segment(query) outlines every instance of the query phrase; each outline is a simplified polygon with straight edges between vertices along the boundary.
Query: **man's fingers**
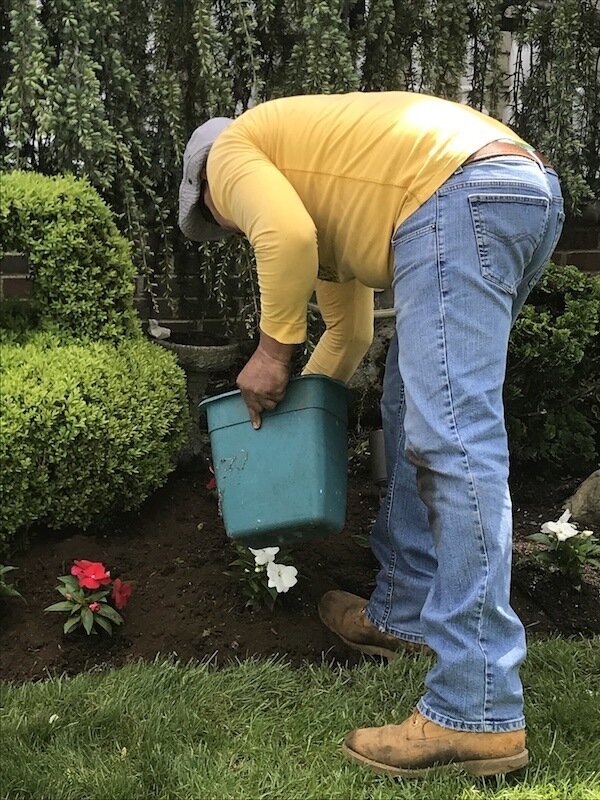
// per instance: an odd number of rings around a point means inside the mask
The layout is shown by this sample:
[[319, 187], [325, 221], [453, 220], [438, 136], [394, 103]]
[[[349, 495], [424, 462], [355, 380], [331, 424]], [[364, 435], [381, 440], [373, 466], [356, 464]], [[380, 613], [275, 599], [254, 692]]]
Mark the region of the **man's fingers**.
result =
[[262, 411], [271, 411], [278, 405], [275, 401], [264, 398], [254, 398], [250, 405], [248, 405], [250, 416], [251, 425], [256, 429], [261, 428], [261, 415]]
[[243, 399], [248, 409], [250, 419], [252, 426], [256, 429], [260, 428], [261, 424], [261, 413], [264, 411], [271, 411], [275, 409], [278, 403], [283, 397], [285, 393], [281, 393], [281, 397], [269, 396], [259, 394], [240, 387]]
[[252, 428], [259, 429], [261, 425], [261, 413], [265, 406], [254, 393], [242, 391], [242, 396], [247, 407]]
[[261, 413], [272, 411], [285, 396], [285, 391], [289, 378], [289, 365], [263, 352], [259, 346], [237, 378], [237, 385], [240, 390], [248, 410], [250, 422], [255, 429], [261, 428]]
[[260, 414], [256, 411], [249, 409], [249, 412], [251, 424], [254, 429], [257, 430], [261, 427], [261, 419]]

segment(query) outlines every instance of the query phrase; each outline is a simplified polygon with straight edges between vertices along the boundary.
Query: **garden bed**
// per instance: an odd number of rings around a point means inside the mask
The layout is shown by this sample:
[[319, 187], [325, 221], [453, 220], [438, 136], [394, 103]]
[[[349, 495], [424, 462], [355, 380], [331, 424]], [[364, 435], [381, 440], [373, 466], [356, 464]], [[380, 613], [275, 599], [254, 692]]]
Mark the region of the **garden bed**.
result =
[[[20, 681], [63, 673], [72, 674], [98, 666], [119, 665], [137, 658], [152, 660], [158, 655], [175, 654], [181, 661], [211, 659], [218, 663], [254, 656], [284, 655], [291, 663], [331, 661], [354, 664], [360, 659], [321, 625], [316, 612], [317, 599], [328, 589], [338, 588], [366, 596], [372, 590], [376, 566], [363, 538], [376, 514], [378, 494], [365, 474], [350, 476], [347, 526], [340, 535], [295, 547], [288, 561], [299, 569], [299, 584], [279, 599], [275, 610], [247, 610], [239, 582], [224, 573], [237, 554], [226, 538], [215, 500], [206, 487], [209, 476], [206, 459], [173, 474], [167, 484], [137, 512], [123, 515], [104, 533], [89, 534], [38, 531], [25, 552], [13, 555], [9, 562], [20, 568], [9, 577], [27, 599], [27, 604], [15, 598], [0, 598], [0, 679]], [[553, 483], [526, 476], [513, 479], [515, 530], [515, 558], [513, 606], [525, 624], [530, 638], [556, 635], [571, 636], [600, 634], [600, 574], [586, 567], [581, 592], [530, 561], [534, 547], [524, 536], [538, 531], [542, 522], [558, 518], [562, 504], [579, 482], [567, 477]], [[86, 636], [82, 630], [66, 636], [62, 634], [63, 614], [42, 614], [43, 608], [59, 599], [55, 589], [57, 576], [67, 574], [74, 559], [102, 560], [116, 577], [135, 583], [133, 598], [124, 612], [125, 624], [113, 635]]]

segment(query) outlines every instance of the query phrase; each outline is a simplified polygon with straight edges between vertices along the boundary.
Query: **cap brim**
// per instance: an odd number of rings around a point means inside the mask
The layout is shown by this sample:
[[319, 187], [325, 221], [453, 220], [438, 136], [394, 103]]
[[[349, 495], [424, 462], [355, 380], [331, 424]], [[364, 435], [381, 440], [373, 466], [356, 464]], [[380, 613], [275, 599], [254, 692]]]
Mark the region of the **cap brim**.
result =
[[221, 131], [230, 125], [232, 120], [228, 118], [213, 118], [196, 129], [188, 141], [184, 154], [183, 163], [183, 176], [179, 190], [179, 227], [187, 238], [196, 241], [216, 241], [232, 235], [233, 231], [219, 226], [206, 221], [200, 209], [199, 203], [202, 186], [201, 172], [207, 158], [210, 148]]
[[199, 242], [206, 241], [216, 241], [230, 236], [233, 232], [218, 225], [207, 222], [202, 213], [199, 206], [199, 193], [192, 187], [182, 182], [179, 193], [179, 226], [184, 235], [191, 240]]

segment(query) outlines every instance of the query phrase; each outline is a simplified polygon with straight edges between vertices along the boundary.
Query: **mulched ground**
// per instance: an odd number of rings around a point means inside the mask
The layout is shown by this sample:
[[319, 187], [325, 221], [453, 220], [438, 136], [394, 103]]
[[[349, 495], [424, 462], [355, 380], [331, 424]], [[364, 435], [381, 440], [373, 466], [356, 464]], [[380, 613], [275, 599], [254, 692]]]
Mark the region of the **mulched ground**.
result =
[[[294, 664], [302, 661], [356, 663], [360, 660], [321, 625], [316, 612], [317, 599], [327, 590], [337, 588], [366, 596], [372, 589], [376, 567], [369, 550], [361, 544], [377, 511], [378, 494], [365, 472], [350, 478], [347, 526], [340, 535], [295, 547], [289, 560], [300, 570], [299, 584], [279, 599], [275, 610], [248, 611], [238, 581], [224, 573], [237, 554], [228, 542], [214, 500], [205, 487], [209, 476], [205, 459], [179, 471], [136, 512], [124, 515], [105, 532], [91, 535], [38, 531], [27, 550], [8, 559], [20, 570], [8, 576], [27, 599], [27, 604], [17, 599], [0, 598], [0, 678], [19, 682], [63, 673], [72, 674], [97, 666], [120, 665], [134, 659], [174, 654], [182, 661], [210, 658], [219, 663], [251, 656], [284, 656]], [[572, 636], [600, 634], [600, 572], [588, 569], [580, 592], [531, 563], [532, 545], [523, 537], [538, 530], [542, 522], [558, 518], [562, 504], [578, 484], [578, 479], [566, 478], [553, 482], [526, 476], [513, 479], [515, 527], [515, 558], [513, 606], [525, 624], [530, 638], [557, 634]], [[125, 624], [112, 636], [87, 636], [82, 632], [63, 636], [64, 614], [42, 614], [43, 608], [60, 599], [55, 590], [57, 575], [67, 574], [74, 559], [102, 560], [115, 576], [135, 583], [134, 594], [125, 612]]]

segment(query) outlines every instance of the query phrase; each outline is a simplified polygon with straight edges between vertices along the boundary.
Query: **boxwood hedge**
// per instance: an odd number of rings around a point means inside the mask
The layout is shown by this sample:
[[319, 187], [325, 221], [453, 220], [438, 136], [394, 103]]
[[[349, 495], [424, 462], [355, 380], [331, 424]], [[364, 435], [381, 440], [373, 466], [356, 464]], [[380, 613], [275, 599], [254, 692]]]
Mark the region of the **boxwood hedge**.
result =
[[35, 273], [33, 307], [41, 328], [55, 330], [64, 338], [117, 339], [122, 337], [139, 335], [139, 325], [133, 306], [133, 289], [134, 269], [127, 240], [119, 233], [109, 209], [97, 192], [86, 180], [72, 177], [49, 177], [34, 173], [16, 171], [0, 175], [0, 256], [7, 252], [24, 252]]
[[579, 470], [597, 463], [600, 419], [600, 278], [584, 274], [577, 267], [549, 265], [545, 275], [532, 292], [515, 325], [510, 343], [506, 385], [506, 415], [512, 461], [524, 464], [529, 462], [547, 466]]
[[3, 344], [0, 371], [0, 471], [3, 495], [0, 516], [0, 545], [6, 545], [17, 530], [38, 522], [54, 527], [73, 525], [85, 527], [116, 510], [137, 507], [163, 481], [172, 468], [174, 458], [184, 439], [188, 421], [184, 374], [169, 353], [144, 340], [128, 340], [118, 345], [104, 342], [58, 345], [55, 337], [46, 333], [36, 335], [25, 345]]

